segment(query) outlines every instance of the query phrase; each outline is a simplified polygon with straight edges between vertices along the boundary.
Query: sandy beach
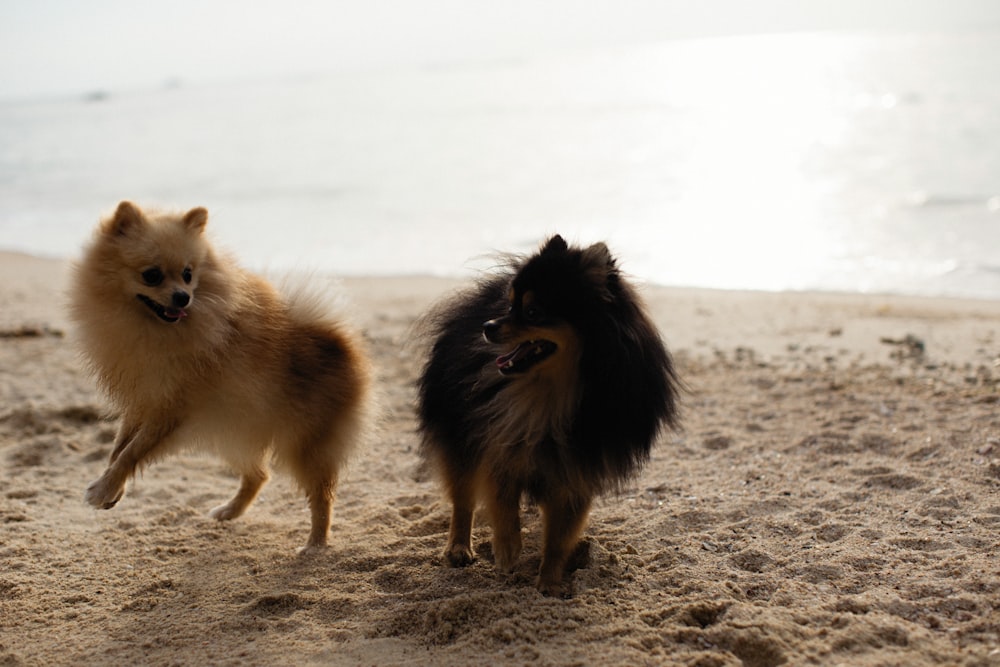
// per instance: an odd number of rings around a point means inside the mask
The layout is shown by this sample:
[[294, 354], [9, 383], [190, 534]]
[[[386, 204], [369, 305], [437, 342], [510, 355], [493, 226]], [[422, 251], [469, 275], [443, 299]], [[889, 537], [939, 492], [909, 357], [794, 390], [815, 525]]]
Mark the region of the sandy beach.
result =
[[216, 459], [187, 454], [160, 462], [130, 484], [123, 502], [110, 511], [94, 511], [83, 502], [84, 488], [102, 472], [117, 426], [76, 354], [63, 302], [68, 263], [4, 253], [0, 266], [0, 665], [472, 665], [476, 664], [745, 666], [808, 665], [1000, 665], [1000, 303], [859, 295], [731, 292], [646, 286], [642, 291], [687, 383], [682, 432], [665, 434], [643, 474], [624, 493], [597, 502], [586, 535], [586, 557], [572, 576], [572, 599], [543, 599], [532, 586], [539, 561], [538, 514], [527, 509], [524, 556], [514, 574], [499, 576], [492, 570], [488, 524], [477, 523], [474, 539], [479, 559], [467, 569], [451, 569], [442, 562], [450, 509], [418, 459], [412, 389], [423, 351], [410, 341], [414, 319], [461, 283], [428, 277], [348, 278], [338, 283], [369, 342], [383, 409], [377, 433], [352, 462], [339, 489], [328, 550], [298, 555], [308, 531], [308, 507], [286, 477], [276, 476], [244, 518], [223, 525], [206, 513], [233, 493], [238, 480]]

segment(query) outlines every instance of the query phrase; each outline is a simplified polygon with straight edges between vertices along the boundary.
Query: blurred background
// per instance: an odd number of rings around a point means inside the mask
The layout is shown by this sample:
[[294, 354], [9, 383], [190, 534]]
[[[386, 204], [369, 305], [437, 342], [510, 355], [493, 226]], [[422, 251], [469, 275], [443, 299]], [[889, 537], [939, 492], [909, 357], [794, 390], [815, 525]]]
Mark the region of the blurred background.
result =
[[556, 0], [496, 2], [450, 0], [343, 2], [202, 0], [152, 4], [109, 0], [7, 0], [0, 4], [0, 249], [73, 258], [95, 223], [122, 199], [169, 208], [209, 207], [213, 237], [254, 269], [317, 270], [341, 274], [468, 274], [488, 265], [492, 251], [529, 251], [554, 231], [580, 243], [607, 240], [631, 275], [659, 284], [765, 290], [825, 290], [1000, 298], [1000, 6], [995, 0]]

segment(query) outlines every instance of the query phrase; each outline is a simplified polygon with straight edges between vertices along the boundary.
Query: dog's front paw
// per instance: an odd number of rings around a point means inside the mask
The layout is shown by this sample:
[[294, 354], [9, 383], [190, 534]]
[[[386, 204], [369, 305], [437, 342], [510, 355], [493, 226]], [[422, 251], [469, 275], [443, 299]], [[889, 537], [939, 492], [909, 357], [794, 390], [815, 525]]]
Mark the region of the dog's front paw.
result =
[[304, 546], [296, 548], [295, 552], [297, 557], [305, 559], [311, 558], [328, 552], [330, 547], [327, 543], [317, 544], [308, 543]]
[[209, 511], [209, 516], [219, 521], [226, 521], [234, 519], [242, 515], [245, 508], [241, 507], [235, 506], [233, 500], [227, 503], [216, 507]]
[[495, 569], [500, 573], [507, 574], [513, 572], [521, 552], [521, 545], [520, 540], [513, 540], [509, 542], [502, 542], [494, 541], [493, 545]]
[[450, 544], [445, 552], [445, 558], [452, 567], [464, 567], [470, 565], [474, 560], [474, 556], [472, 550], [468, 545], [458, 544]]
[[105, 475], [100, 478], [89, 485], [86, 490], [85, 495], [86, 502], [97, 509], [110, 509], [115, 506], [122, 497], [125, 489], [123, 484], [115, 484]]
[[570, 585], [561, 580], [554, 580], [540, 576], [537, 581], [536, 587], [542, 595], [547, 597], [566, 598], [571, 597], [572, 589]]

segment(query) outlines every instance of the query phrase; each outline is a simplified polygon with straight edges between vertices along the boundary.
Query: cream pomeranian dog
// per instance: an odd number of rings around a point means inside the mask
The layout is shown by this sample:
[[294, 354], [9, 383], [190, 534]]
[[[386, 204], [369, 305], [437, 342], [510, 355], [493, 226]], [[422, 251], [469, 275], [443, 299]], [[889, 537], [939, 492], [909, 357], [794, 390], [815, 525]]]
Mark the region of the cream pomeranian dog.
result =
[[239, 268], [232, 260], [215, 252], [204, 235], [208, 214], [202, 207], [178, 215], [144, 212], [130, 202], [121, 202], [113, 216], [102, 221], [76, 267], [70, 295], [72, 316], [89, 366], [122, 418], [108, 467], [86, 490], [86, 501], [95, 508], [110, 509], [122, 498], [128, 479], [139, 469], [176, 450], [191, 446], [216, 452], [242, 475], [235, 497], [210, 512], [218, 521], [241, 517], [268, 479], [271, 461], [292, 474], [307, 496], [311, 511], [311, 530], [306, 547], [326, 546], [338, 474], [365, 427], [371, 382], [370, 364], [360, 340], [307, 296], [284, 298], [266, 281]]

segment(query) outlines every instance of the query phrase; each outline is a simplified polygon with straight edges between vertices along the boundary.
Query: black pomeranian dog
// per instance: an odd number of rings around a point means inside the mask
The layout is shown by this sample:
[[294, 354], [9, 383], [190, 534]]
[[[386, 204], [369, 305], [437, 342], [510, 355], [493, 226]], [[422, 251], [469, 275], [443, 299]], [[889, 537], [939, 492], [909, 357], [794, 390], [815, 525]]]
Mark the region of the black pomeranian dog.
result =
[[481, 281], [477, 286], [438, 305], [425, 319], [434, 343], [418, 383], [422, 454], [442, 477], [454, 508], [445, 556], [452, 566], [465, 566], [474, 560], [471, 544], [473, 517], [478, 501], [484, 501], [493, 529], [492, 545], [497, 570], [511, 572], [521, 552], [520, 504], [523, 494], [540, 506], [543, 519], [543, 551], [537, 586], [544, 595], [566, 596], [571, 591], [563, 575], [584, 529], [594, 496], [619, 489], [642, 468], [662, 427], [677, 427], [679, 382], [669, 354], [634, 289], [625, 280], [604, 243], [584, 248], [569, 246], [560, 236], [553, 236], [533, 257], [511, 260], [508, 268]]

